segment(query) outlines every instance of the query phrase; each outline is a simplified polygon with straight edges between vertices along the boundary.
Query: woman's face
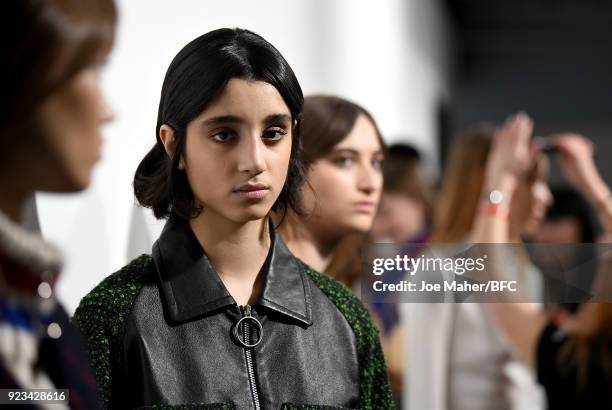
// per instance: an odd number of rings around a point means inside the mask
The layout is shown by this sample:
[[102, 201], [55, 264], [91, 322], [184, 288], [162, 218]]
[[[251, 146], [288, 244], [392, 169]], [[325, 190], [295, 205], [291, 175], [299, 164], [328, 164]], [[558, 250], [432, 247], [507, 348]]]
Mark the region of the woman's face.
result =
[[398, 243], [409, 241], [425, 228], [426, 222], [425, 206], [419, 201], [401, 193], [391, 192], [383, 192], [379, 210], [373, 225], [370, 236], [375, 240], [383, 241], [390, 241]]
[[371, 228], [380, 198], [383, 181], [381, 169], [383, 158], [382, 147], [373, 124], [365, 115], [359, 115], [351, 132], [326, 155], [313, 163], [307, 175], [311, 188], [306, 185], [302, 190], [304, 210], [309, 213], [308, 225], [321, 232], [327, 232], [333, 235], [367, 231]]
[[518, 227], [520, 236], [530, 236], [536, 233], [539, 229], [553, 200], [552, 195], [547, 184], [547, 180], [549, 164], [547, 157], [542, 156], [537, 159], [538, 163], [533, 175], [527, 178], [523, 178], [517, 187], [510, 206], [510, 220], [511, 226]]
[[289, 109], [275, 87], [265, 82], [231, 79], [218, 99], [188, 124], [186, 134], [186, 147], [179, 166], [185, 169], [189, 183], [198, 204], [202, 206], [204, 214], [221, 216], [232, 221], [242, 223], [263, 218], [268, 214], [283, 188], [287, 175], [292, 143], [292, 117]]
[[582, 235], [582, 229], [580, 221], [577, 217], [569, 216], [545, 221], [540, 228], [535, 234], [532, 239], [534, 242], [541, 243], [578, 243], [583, 242]]
[[100, 159], [102, 140], [100, 129], [101, 124], [110, 120], [112, 115], [101, 92], [99, 67], [89, 67], [80, 71], [64, 86], [54, 93], [42, 104], [38, 114], [38, 120], [47, 154], [40, 156], [38, 164], [41, 186], [37, 189], [65, 192], [76, 191], [86, 188], [90, 182], [94, 164]]

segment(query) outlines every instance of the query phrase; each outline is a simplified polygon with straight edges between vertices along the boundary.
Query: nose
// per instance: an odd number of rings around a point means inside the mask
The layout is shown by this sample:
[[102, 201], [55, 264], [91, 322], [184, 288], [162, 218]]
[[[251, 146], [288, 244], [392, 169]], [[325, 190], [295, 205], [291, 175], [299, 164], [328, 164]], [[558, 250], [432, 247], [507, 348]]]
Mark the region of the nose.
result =
[[533, 212], [541, 213], [545, 214], [554, 201], [551, 191], [546, 183], [537, 183], [534, 187], [534, 191], [532, 195], [532, 208]]
[[115, 115], [110, 105], [107, 100], [104, 96], [101, 97], [100, 108], [100, 122], [102, 123], [106, 123], [112, 121], [115, 117]]
[[265, 152], [266, 148], [259, 135], [255, 134], [243, 139], [238, 143], [242, 146], [238, 151], [239, 158], [238, 159], [238, 170], [253, 175], [259, 174], [266, 170]]
[[378, 191], [381, 187], [382, 183], [382, 175], [369, 164], [365, 164], [360, 167], [358, 178], [358, 189], [368, 195]]
[[551, 191], [549, 187], [546, 183], [543, 188], [543, 202], [546, 208], [548, 208], [553, 205], [554, 202], [554, 198]]

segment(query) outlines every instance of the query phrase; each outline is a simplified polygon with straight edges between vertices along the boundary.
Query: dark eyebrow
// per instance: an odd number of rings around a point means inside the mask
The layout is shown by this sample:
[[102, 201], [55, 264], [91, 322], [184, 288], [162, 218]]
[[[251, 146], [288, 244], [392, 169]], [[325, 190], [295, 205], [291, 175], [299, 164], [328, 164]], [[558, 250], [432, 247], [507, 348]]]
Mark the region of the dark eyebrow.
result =
[[239, 123], [243, 120], [242, 119], [236, 116], [230, 115], [226, 115], [222, 116], [219, 116], [210, 118], [203, 121], [203, 125], [208, 126], [216, 126], [226, 124], [235, 123]]
[[[228, 124], [234, 124], [239, 123], [243, 121], [240, 117], [232, 115], [225, 115], [221, 116], [214, 117], [204, 120], [202, 124], [206, 126], [216, 126]], [[272, 114], [267, 116], [263, 121], [267, 123], [276, 122], [291, 122], [291, 116], [286, 114]]]
[[271, 114], [266, 117], [264, 121], [265, 123], [284, 122], [291, 122], [291, 116], [286, 114]]
[[[358, 151], [351, 148], [341, 148], [337, 149], [333, 149], [332, 152], [333, 153], [343, 152], [350, 153], [354, 155], [358, 155]], [[384, 155], [384, 154], [383, 150], [379, 149], [372, 154], [375, 155]]]
[[341, 148], [339, 149], [332, 149], [331, 153], [349, 153], [354, 155], [358, 155], [358, 153], [356, 150], [349, 148]]

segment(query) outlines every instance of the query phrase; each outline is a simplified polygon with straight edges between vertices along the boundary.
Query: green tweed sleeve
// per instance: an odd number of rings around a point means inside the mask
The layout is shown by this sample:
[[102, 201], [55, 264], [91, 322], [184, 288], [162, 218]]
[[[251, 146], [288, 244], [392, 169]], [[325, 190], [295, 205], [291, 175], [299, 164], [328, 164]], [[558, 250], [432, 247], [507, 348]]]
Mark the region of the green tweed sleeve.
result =
[[82, 332], [86, 342], [92, 367], [106, 408], [113, 408], [113, 393], [120, 386], [123, 370], [123, 357], [122, 344], [125, 321], [133, 303], [141, 289], [144, 277], [149, 267], [152, 263], [152, 258], [147, 255], [142, 255], [120, 270], [105, 279], [82, 299], [75, 313], [73, 320]]
[[303, 266], [307, 274], [335, 305], [344, 316], [354, 332], [356, 339], [360, 372], [360, 409], [365, 410], [380, 410], [396, 408], [391, 390], [385, 361], [380, 342], [378, 331], [367, 310], [349, 288], [327, 275], [318, 272], [306, 265]]

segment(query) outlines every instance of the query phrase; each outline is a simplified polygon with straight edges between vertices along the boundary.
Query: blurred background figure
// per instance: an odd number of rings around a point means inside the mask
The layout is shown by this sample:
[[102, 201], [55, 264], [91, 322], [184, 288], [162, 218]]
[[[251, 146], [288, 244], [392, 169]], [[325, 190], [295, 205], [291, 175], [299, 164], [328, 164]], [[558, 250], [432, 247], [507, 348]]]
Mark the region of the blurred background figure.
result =
[[[612, 401], [612, 371], [610, 365], [612, 361], [612, 303], [588, 303], [580, 305], [561, 306], [577, 313], [565, 316], [562, 309], [548, 319], [546, 328], [540, 333], [536, 352], [538, 377], [546, 390], [550, 409], [577, 408], [596, 408]], [[600, 173], [594, 159], [595, 147], [592, 141], [579, 134], [559, 134], [552, 137], [554, 146], [559, 156], [558, 160], [563, 175], [568, 184], [582, 196], [596, 212], [598, 222], [603, 230], [603, 235], [597, 235], [597, 240], [606, 244], [612, 243], [612, 195], [608, 185]], [[590, 288], [595, 301], [609, 301], [612, 290], [612, 261], [609, 256], [600, 261], [597, 276], [593, 279], [592, 272], [585, 272], [584, 285], [586, 290]], [[591, 231], [584, 215], [581, 225], [584, 242], [589, 242]], [[579, 210], [581, 205], [576, 201], [575, 205]]]
[[[568, 315], [562, 310], [547, 312], [530, 303], [488, 303], [483, 305], [511, 344], [516, 357], [537, 370], [538, 379], [545, 389], [549, 409], [582, 408], [601, 408], [602, 403], [609, 403], [612, 396], [612, 374], [610, 370], [612, 338], [610, 332], [612, 328], [612, 309], [609, 303], [590, 303], [580, 306], [575, 315]], [[487, 186], [498, 190], [507, 202], [498, 203], [493, 206], [501, 210], [513, 203], [521, 181], [532, 166], [535, 151], [531, 141], [532, 125], [527, 118], [512, 119], [517, 125], [503, 128], [496, 134], [493, 151], [487, 162]], [[568, 182], [579, 190], [598, 210], [598, 216], [606, 234], [612, 231], [612, 195], [609, 188], [600, 175], [593, 159], [593, 144], [583, 136], [576, 134], [559, 134], [551, 137], [551, 144], [558, 153], [560, 166]], [[478, 215], [472, 237], [474, 242], [501, 244], [511, 242], [512, 222], [503, 212], [483, 212]], [[604, 248], [599, 274], [593, 287], [593, 302], [608, 301], [612, 290], [611, 270], [612, 266], [609, 250]], [[504, 266], [497, 272], [507, 276], [507, 260], [503, 260]], [[519, 300], [535, 300], [530, 298]]]
[[[414, 147], [408, 144], [395, 143], [389, 146], [383, 167], [384, 183], [380, 206], [369, 237], [372, 242], [387, 242], [401, 244], [402, 252], [410, 256], [416, 256], [429, 239], [432, 214], [432, 191], [424, 169], [420, 152]], [[381, 339], [387, 358], [387, 363], [393, 390], [396, 396], [396, 403], [401, 403], [406, 356], [405, 331], [404, 326], [400, 324], [398, 302], [393, 299], [380, 303], [373, 303], [371, 307], [373, 316], [378, 320], [381, 333]], [[399, 281], [404, 272], [389, 272], [387, 278], [392, 281]], [[389, 275], [397, 275], [395, 279]]]
[[[401, 307], [407, 329], [408, 361], [405, 401], [410, 409], [541, 409], [545, 407], [542, 394], [531, 371], [514, 355], [513, 348], [489, 317], [483, 305], [476, 303], [431, 303], [427, 304], [406, 304]], [[479, 216], [490, 211], [485, 199], [490, 179], [495, 177], [495, 170], [487, 163], [500, 161], [504, 147], [494, 143], [494, 134], [531, 134], [531, 120], [522, 113], [504, 123], [496, 132], [492, 127], [481, 127], [458, 136], [453, 146], [436, 204], [432, 242], [441, 244], [464, 242], [468, 244], [477, 233]], [[546, 182], [548, 161], [545, 156], [539, 155], [516, 184], [516, 194], [508, 205], [508, 242], [520, 243], [524, 235], [537, 229], [552, 201]], [[524, 257], [513, 261], [505, 267], [509, 276], [529, 283], [529, 287], [537, 296], [541, 288], [539, 272], [529, 261], [525, 252]]]
[[[286, 215], [276, 215], [280, 233], [288, 248], [300, 259], [317, 270], [329, 274], [358, 292], [361, 273], [360, 248], [373, 223], [379, 204], [383, 186], [383, 166], [386, 155], [386, 147], [373, 117], [362, 107], [343, 98], [332, 96], [309, 96], [305, 98], [300, 132], [304, 159], [308, 170], [305, 183], [301, 191], [303, 216], [288, 210]], [[396, 368], [401, 368], [403, 362], [389, 355], [387, 332], [381, 333], [381, 344], [387, 356], [387, 363], [394, 359]], [[392, 378], [391, 383], [397, 399], [397, 378]], [[374, 320], [381, 319], [373, 312]], [[398, 342], [398, 349], [403, 348]]]
[[539, 230], [529, 239], [534, 242], [539, 243], [594, 243], [599, 235], [599, 228], [595, 223], [593, 211], [585, 200], [582, 195], [572, 188], [563, 187], [552, 189], [553, 201]]
[[375, 241], [388, 241], [396, 243], [426, 242], [429, 236], [432, 210], [432, 197], [431, 190], [423, 169], [421, 155], [417, 149], [407, 144], [394, 144], [389, 147], [383, 168], [384, 186], [379, 209], [370, 234], [371, 238]]
[[[595, 243], [600, 233], [600, 228], [596, 222], [593, 209], [579, 192], [571, 188], [564, 187], [552, 189], [554, 201], [547, 213], [546, 217], [539, 230], [527, 239], [536, 244], [532, 253], [534, 261], [542, 271], [545, 283], [545, 300], [549, 300], [559, 304], [570, 312], [574, 312], [579, 306], [579, 301], [589, 294], [596, 272], [596, 266], [588, 261], [595, 260], [596, 256], [595, 248], [591, 244]], [[574, 294], [569, 293], [573, 290]]]
[[[467, 240], [483, 200], [482, 191], [486, 190], [487, 164], [491, 151], [495, 127], [487, 125], [483, 125], [459, 135], [453, 146], [442, 182], [441, 189], [436, 202], [433, 240], [439, 243], [450, 243]], [[545, 217], [547, 210], [553, 203], [553, 197], [547, 185], [549, 161], [545, 155], [539, 155], [520, 182], [517, 194], [510, 205], [510, 214], [509, 234], [511, 242], [518, 242], [531, 235], [538, 230]]]
[[73, 192], [82, 190], [90, 184], [93, 167], [101, 155], [100, 125], [112, 117], [101, 93], [99, 80], [100, 68], [113, 44], [116, 15], [114, 3], [110, 0], [11, 0], [3, 3], [4, 16], [10, 23], [10, 35], [2, 38], [0, 49], [5, 62], [0, 66], [0, 76], [5, 80], [0, 100], [0, 138], [2, 142], [0, 153], [0, 387], [5, 388], [69, 389], [69, 408], [94, 409], [99, 407], [98, 392], [79, 333], [71, 324], [66, 313], [54, 294], [54, 288], [63, 261], [55, 247], [21, 226], [23, 206], [34, 191]]
[[286, 215], [279, 215], [280, 232], [289, 249], [300, 259], [318, 271], [328, 273], [352, 287], [360, 276], [359, 247], [364, 235], [371, 228], [381, 196], [383, 181], [382, 169], [385, 153], [384, 142], [372, 116], [362, 107], [342, 98], [330, 96], [310, 96], [305, 98], [300, 134], [302, 139], [303, 157], [308, 168], [307, 181], [301, 192], [304, 215], [299, 215], [289, 210]]

